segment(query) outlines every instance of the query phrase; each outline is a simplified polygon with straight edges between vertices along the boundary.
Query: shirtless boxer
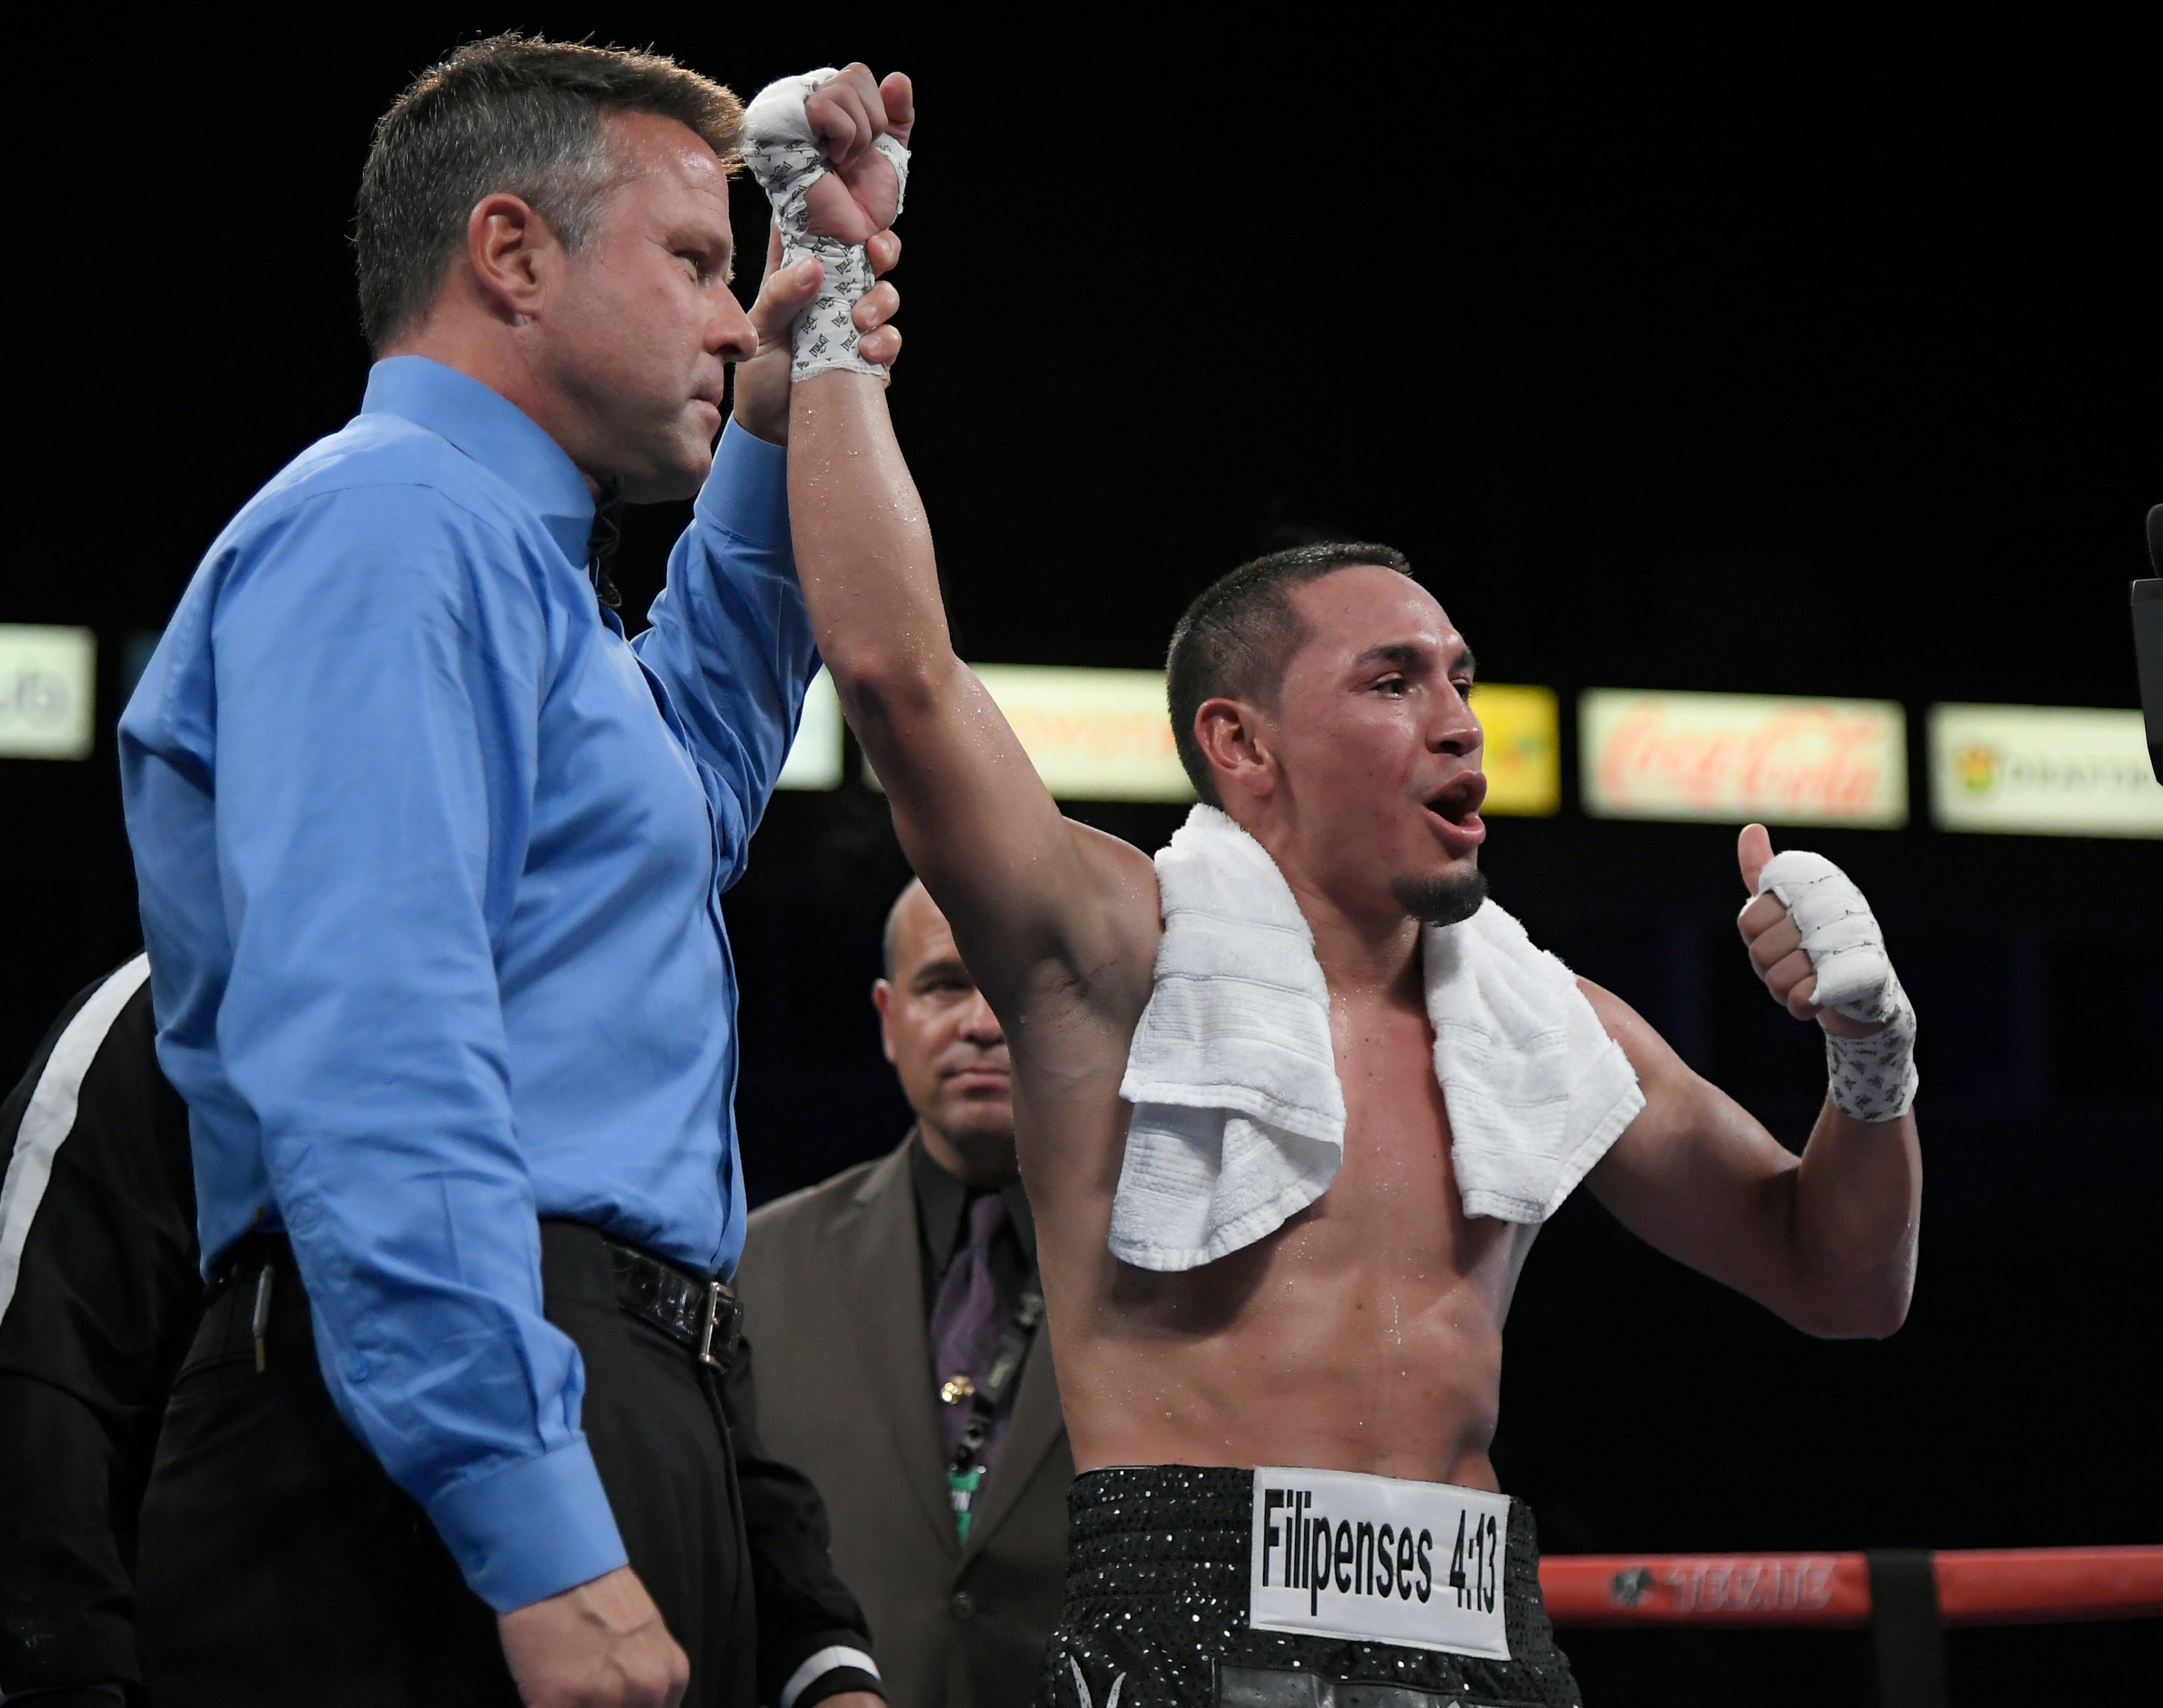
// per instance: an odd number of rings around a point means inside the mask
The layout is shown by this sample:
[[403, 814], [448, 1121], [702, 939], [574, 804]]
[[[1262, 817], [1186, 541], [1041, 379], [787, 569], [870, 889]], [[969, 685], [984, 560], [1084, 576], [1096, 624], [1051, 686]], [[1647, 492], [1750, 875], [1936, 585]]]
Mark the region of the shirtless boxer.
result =
[[[1168, 896], [1148, 855], [1061, 816], [998, 710], [951, 646], [924, 512], [892, 432], [879, 373], [813, 367], [799, 332], [788, 462], [794, 548], [823, 657], [891, 802], [898, 834], [1003, 1026], [1012, 1053], [1018, 1145], [1033, 1204], [1063, 1400], [1077, 1466], [1067, 1606], [1047, 1656], [1039, 1703], [1144, 1708], [1160, 1704], [1329, 1704], [1358, 1682], [1362, 1704], [1577, 1703], [1576, 1688], [1539, 1606], [1530, 1514], [1491, 1491], [1503, 1323], [1538, 1216], [1467, 1214], [1465, 1138], [1438, 1079], [1434, 999], [1423, 960], [1480, 919], [1481, 729], [1467, 702], [1473, 661], [1446, 614], [1387, 548], [1310, 549], [1247, 566], [1202, 593], [1173, 640], [1174, 727], [1213, 836], [1260, 844], [1295, 901], [1326, 987], [1326, 1055], [1341, 1086], [1341, 1157], [1319, 1196], [1259, 1236], [1143, 1267], [1114, 1256], [1134, 1108], [1121, 1094], [1158, 981]], [[1740, 839], [1747, 953], [1774, 1000], [1829, 1035], [1835, 1084], [1799, 1159], [1680, 1058], [1626, 1004], [1589, 982], [1556, 976], [1621, 1050], [1630, 1098], [1585, 1178], [1600, 1201], [1643, 1239], [1819, 1336], [1885, 1336], [1903, 1322], [1913, 1280], [1920, 1189], [1909, 1010], [1859, 893], [1815, 855], [1783, 854], [1761, 894], [1771, 843], [1754, 825]]]

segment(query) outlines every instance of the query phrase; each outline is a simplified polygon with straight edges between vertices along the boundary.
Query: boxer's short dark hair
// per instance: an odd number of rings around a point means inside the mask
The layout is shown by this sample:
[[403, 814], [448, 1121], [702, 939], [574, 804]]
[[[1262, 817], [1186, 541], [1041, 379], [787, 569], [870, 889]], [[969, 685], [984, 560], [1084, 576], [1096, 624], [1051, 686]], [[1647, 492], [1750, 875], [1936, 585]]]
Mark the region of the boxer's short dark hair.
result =
[[1411, 577], [1410, 561], [1394, 547], [1370, 542], [1322, 542], [1276, 551], [1244, 563], [1215, 581], [1191, 602], [1173, 630], [1167, 661], [1167, 700], [1178, 755], [1202, 802], [1222, 807], [1209, 763], [1194, 738], [1195, 716], [1202, 703], [1220, 697], [1243, 700], [1274, 710], [1289, 661], [1310, 633], [1290, 601], [1290, 590], [1338, 570], [1357, 566], [1377, 566]]
[[547, 218], [567, 248], [574, 252], [589, 238], [600, 210], [622, 176], [601, 123], [608, 112], [649, 112], [684, 124], [710, 146], [731, 173], [740, 160], [742, 105], [728, 89], [657, 54], [551, 41], [510, 33], [469, 44], [419, 75], [378, 123], [363, 175], [354, 227], [363, 331], [377, 351], [432, 306], [476, 204], [491, 193], [516, 194]]

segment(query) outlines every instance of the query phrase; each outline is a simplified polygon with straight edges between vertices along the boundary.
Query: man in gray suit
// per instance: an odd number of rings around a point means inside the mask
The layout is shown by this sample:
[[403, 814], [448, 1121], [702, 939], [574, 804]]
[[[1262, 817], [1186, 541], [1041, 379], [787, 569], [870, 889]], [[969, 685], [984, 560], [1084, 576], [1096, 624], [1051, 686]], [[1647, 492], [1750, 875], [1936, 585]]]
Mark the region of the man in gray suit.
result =
[[887, 920], [884, 977], [873, 986], [885, 1048], [919, 1120], [888, 1156], [766, 1206], [752, 1216], [736, 1285], [757, 1355], [764, 1427], [821, 1489], [833, 1528], [832, 1559], [867, 1614], [891, 1708], [1025, 1708], [1064, 1588], [1067, 1489], [1074, 1476], [1035, 1277], [1034, 1225], [1017, 1173], [1008, 1054], [1002, 1029], [961, 959], [945, 918], [919, 884], [910, 884]]

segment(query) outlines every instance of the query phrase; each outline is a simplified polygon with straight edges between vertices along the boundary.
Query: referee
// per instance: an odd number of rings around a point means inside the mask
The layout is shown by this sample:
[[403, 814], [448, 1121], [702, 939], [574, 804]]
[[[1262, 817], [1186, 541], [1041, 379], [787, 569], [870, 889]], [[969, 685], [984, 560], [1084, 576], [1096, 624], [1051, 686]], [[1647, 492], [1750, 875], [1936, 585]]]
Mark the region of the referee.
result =
[[[209, 1306], [178, 1380], [142, 1513], [141, 1639], [162, 1702], [704, 1704], [877, 1700], [862, 1615], [831, 1577], [793, 1653], [754, 1653], [754, 1565], [717, 1377], [731, 1360], [745, 1204], [732, 1122], [736, 992], [720, 911], [788, 750], [816, 657], [789, 547], [785, 473], [789, 320], [817, 287], [815, 267], [773, 274], [750, 318], [733, 298], [727, 184], [742, 126], [736, 97], [663, 57], [500, 36], [422, 73], [378, 124], [355, 224], [363, 326], [377, 355], [359, 416], [274, 478], [212, 543], [122, 718], [121, 760], [165, 1071], [189, 1104]], [[647, 633], [628, 643], [605, 576], [612, 496], [647, 501], [698, 495]], [[841, 167], [885, 124], [869, 74], [852, 66], [808, 103]], [[898, 349], [884, 285], [857, 310], [874, 359]], [[732, 419], [715, 447], [730, 364], [737, 363]]]

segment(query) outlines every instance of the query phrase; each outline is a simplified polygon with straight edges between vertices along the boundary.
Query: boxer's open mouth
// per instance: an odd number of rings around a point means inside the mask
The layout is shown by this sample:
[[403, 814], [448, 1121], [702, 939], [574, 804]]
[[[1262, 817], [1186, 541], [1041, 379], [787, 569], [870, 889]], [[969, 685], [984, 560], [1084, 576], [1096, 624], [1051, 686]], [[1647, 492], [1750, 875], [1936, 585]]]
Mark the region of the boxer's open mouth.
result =
[[1463, 853], [1477, 847], [1484, 838], [1485, 828], [1478, 813], [1487, 791], [1486, 780], [1482, 773], [1472, 772], [1460, 776], [1425, 802], [1426, 810], [1440, 822], [1438, 828], [1443, 844], [1456, 852]]
[[1427, 810], [1452, 824], [1468, 828], [1475, 822], [1488, 787], [1484, 773], [1472, 772], [1459, 777], [1426, 802]]

